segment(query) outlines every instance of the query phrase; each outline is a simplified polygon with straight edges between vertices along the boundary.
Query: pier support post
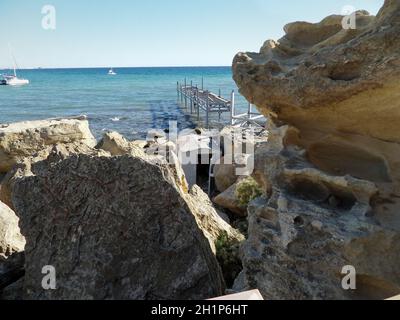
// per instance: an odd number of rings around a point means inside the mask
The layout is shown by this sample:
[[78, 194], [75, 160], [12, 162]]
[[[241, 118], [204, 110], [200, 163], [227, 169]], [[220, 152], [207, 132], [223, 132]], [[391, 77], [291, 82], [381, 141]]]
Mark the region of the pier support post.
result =
[[197, 111], [196, 109], [197, 113], [197, 120], [199, 123], [200, 119], [200, 103], [199, 92], [197, 92], [197, 105], [196, 107]]
[[185, 108], [187, 108], [187, 80], [185, 77], [185, 83], [184, 81], [185, 89]]
[[206, 128], [209, 129], [209, 93], [210, 92], [206, 91]]
[[193, 81], [191, 81], [190, 90], [190, 112], [192, 113], [194, 101], [194, 94], [193, 85]]
[[181, 104], [183, 104], [183, 90], [181, 82], [180, 85], [179, 90], [180, 92]]
[[194, 111], [198, 112], [197, 111], [197, 110], [199, 107], [199, 92], [197, 84], [196, 87], [195, 100]]
[[252, 119], [252, 105], [249, 101], [248, 110], [248, 116], [249, 124]]
[[235, 117], [234, 119], [235, 115], [235, 92], [236, 91], [232, 90], [231, 95], [231, 125], [233, 126], [235, 123]]

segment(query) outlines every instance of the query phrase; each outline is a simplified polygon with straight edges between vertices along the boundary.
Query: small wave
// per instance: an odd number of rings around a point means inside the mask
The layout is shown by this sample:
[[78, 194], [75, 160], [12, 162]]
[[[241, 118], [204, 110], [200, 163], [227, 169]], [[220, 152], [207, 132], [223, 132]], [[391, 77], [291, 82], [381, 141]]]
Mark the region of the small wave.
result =
[[116, 117], [109, 119], [113, 122], [119, 122], [121, 119], [119, 117]]

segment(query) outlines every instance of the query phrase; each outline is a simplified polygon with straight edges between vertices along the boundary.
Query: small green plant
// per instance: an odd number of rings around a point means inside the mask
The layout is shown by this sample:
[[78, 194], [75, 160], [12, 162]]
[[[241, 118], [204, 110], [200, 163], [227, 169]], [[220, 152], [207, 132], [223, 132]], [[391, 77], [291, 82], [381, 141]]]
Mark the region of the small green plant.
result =
[[230, 239], [226, 232], [222, 232], [215, 243], [217, 255], [217, 259], [221, 267], [227, 286], [230, 287], [233, 285], [234, 281], [243, 268], [239, 254], [240, 241], [234, 239]]
[[261, 196], [262, 194], [262, 190], [258, 184], [252, 177], [248, 177], [239, 182], [237, 187], [236, 190], [235, 195], [238, 200], [239, 204], [242, 206], [247, 207], [250, 202], [255, 199]]

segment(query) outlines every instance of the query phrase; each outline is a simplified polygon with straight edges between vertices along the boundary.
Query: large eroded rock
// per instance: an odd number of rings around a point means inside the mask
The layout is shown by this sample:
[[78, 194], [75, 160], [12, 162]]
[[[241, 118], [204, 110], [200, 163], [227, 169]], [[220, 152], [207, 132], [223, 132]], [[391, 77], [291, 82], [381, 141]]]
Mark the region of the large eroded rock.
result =
[[398, 34], [400, 27], [400, 3], [396, 0], [386, 0], [383, 8], [376, 18], [368, 15], [364, 12], [358, 12], [357, 30], [343, 30], [342, 25], [342, 16], [329, 17], [317, 24], [298, 22], [287, 25], [285, 37], [277, 42], [270, 41], [265, 44], [260, 53], [241, 53], [236, 56], [233, 64], [234, 76], [242, 94], [256, 105], [259, 110], [277, 123], [288, 123], [295, 126], [301, 130], [305, 140], [312, 140], [322, 130], [328, 138], [330, 133], [345, 132], [354, 136], [360, 135], [375, 139], [398, 142], [400, 138], [396, 119], [399, 115], [400, 99], [400, 41]]
[[32, 175], [32, 166], [36, 163], [42, 161], [47, 158], [51, 160], [60, 160], [65, 159], [71, 155], [76, 154], [83, 154], [95, 156], [107, 156], [111, 154], [101, 149], [94, 149], [85, 144], [79, 143], [72, 143], [70, 144], [57, 144], [53, 146], [51, 150], [49, 149], [39, 155], [24, 158], [18, 161], [18, 162], [3, 178], [0, 182], [0, 200], [12, 209], [15, 209], [12, 200], [13, 187], [16, 180], [20, 179], [26, 176]]
[[4, 125], [0, 125], [0, 173], [5, 173], [11, 170], [14, 165], [25, 158], [39, 156], [46, 158], [49, 152], [54, 145], [63, 144], [82, 144], [92, 148], [97, 144], [95, 139], [90, 131], [88, 121], [83, 116], [82, 118], [30, 121], [8, 124]]
[[[398, 270], [400, 259], [400, 234], [398, 210], [391, 211], [389, 205], [397, 206], [395, 196], [389, 204], [382, 196], [376, 183], [347, 175], [343, 176], [334, 176], [317, 169], [304, 158], [304, 150], [283, 145], [293, 129], [287, 127], [270, 128], [270, 141], [257, 149], [254, 176], [266, 191], [265, 198], [259, 198], [251, 203], [248, 210], [249, 220], [248, 239], [242, 247], [241, 253], [244, 270], [237, 280], [235, 289], [242, 290], [257, 287], [266, 299], [382, 299], [390, 297], [400, 291], [400, 274]], [[357, 273], [357, 290], [344, 290], [342, 286], [342, 268], [349, 265], [354, 266]], [[386, 216], [379, 212], [381, 205], [386, 207]]]
[[[21, 219], [21, 230], [27, 238], [24, 291], [24, 297], [31, 299], [205, 299], [223, 294], [224, 286], [220, 268], [210, 245], [223, 229], [211, 205], [200, 202], [202, 190], [194, 189], [190, 195], [178, 184], [170, 166], [159, 158], [139, 158], [128, 155], [117, 157], [103, 157], [83, 155], [74, 155], [63, 160], [40, 162], [32, 166], [32, 174], [14, 182], [13, 202]], [[42, 277], [41, 270], [46, 265], [55, 266], [57, 274], [57, 289], [45, 291], [41, 286]], [[208, 230], [204, 234], [199, 226]]]
[[227, 209], [239, 217], [246, 217], [247, 215], [247, 210], [246, 206], [242, 205], [238, 199], [236, 194], [238, 183], [236, 183], [230, 187], [226, 190], [215, 197], [213, 200], [214, 203], [223, 208]]
[[228, 154], [220, 159], [219, 163], [214, 166], [214, 178], [217, 190], [223, 192], [230, 188], [233, 185], [241, 178], [248, 176], [251, 172], [250, 168], [249, 163], [253, 159], [247, 154], [242, 154], [234, 155]]
[[4, 203], [0, 202], [0, 256], [7, 257], [11, 255], [15, 252], [20, 252], [24, 250], [25, 243], [25, 239], [21, 234], [19, 226], [19, 219], [13, 211], [7, 206]]
[[109, 153], [113, 156], [118, 156], [128, 154], [137, 155], [135, 156], [143, 157], [145, 154], [144, 150], [141, 145], [137, 142], [131, 142], [127, 140], [120, 134], [116, 132], [108, 132], [103, 135], [103, 137], [99, 143], [96, 148], [101, 149]]
[[[400, 261], [400, 145], [400, 130], [398, 124], [400, 117], [400, 1], [387, 0], [376, 18], [358, 11], [358, 30], [344, 30], [341, 26], [342, 16], [329, 17], [318, 24], [296, 23], [285, 26], [286, 36], [278, 42], [267, 42], [259, 53], [238, 54], [234, 62], [234, 77], [244, 95], [273, 120], [270, 124], [268, 141], [256, 147], [254, 176], [265, 192], [264, 197], [253, 201], [249, 209], [249, 238], [241, 248], [244, 270], [236, 282], [236, 289], [259, 288], [267, 299], [322, 299], [387, 298], [400, 293], [400, 275], [398, 268]], [[341, 270], [348, 265], [354, 266], [357, 273], [357, 290], [343, 290]]]

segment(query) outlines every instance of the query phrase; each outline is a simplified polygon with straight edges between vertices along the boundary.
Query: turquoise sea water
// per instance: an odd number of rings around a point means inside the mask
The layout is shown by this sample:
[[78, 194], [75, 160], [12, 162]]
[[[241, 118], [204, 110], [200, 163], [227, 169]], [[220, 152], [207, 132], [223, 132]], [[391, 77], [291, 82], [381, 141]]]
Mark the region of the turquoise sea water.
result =
[[177, 120], [180, 128], [192, 127], [197, 124], [194, 117], [190, 117], [183, 107], [178, 103], [176, 89], [177, 80], [183, 82], [185, 78], [200, 86], [204, 77], [204, 87], [217, 93], [221, 90], [222, 95], [228, 98], [232, 90], [236, 90], [238, 112], [247, 109], [247, 104], [244, 98], [240, 96], [233, 80], [230, 67], [187, 67], [183, 68], [116, 68], [117, 76], [107, 76], [108, 69], [52, 69], [20, 70], [18, 76], [32, 81], [29, 85], [20, 87], [0, 86], [0, 123], [7, 123], [21, 121], [80, 115], [84, 114], [88, 116], [92, 131], [98, 139], [105, 130], [116, 130], [130, 139], [143, 138], [149, 129], [167, 129], [170, 120]]

